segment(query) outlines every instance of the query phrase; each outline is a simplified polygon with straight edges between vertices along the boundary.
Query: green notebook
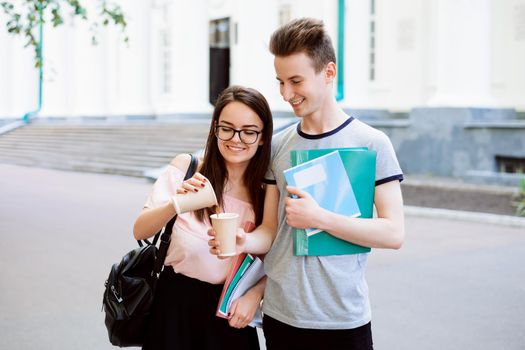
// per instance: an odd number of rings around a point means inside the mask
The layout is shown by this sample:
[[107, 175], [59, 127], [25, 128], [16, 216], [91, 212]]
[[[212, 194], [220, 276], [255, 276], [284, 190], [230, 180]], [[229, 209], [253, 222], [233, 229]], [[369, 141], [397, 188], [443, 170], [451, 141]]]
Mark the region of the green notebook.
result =
[[[295, 150], [291, 151], [291, 165], [294, 166], [334, 151], [338, 150], [350, 181], [361, 213], [361, 218], [372, 218], [375, 186], [376, 152], [366, 148], [341, 148], [306, 150]], [[345, 241], [333, 236], [326, 232], [322, 231], [311, 236], [307, 236], [306, 231], [301, 229], [294, 230], [294, 255], [299, 256], [316, 256], [339, 255], [365, 253], [370, 251], [370, 248], [361, 246]]]

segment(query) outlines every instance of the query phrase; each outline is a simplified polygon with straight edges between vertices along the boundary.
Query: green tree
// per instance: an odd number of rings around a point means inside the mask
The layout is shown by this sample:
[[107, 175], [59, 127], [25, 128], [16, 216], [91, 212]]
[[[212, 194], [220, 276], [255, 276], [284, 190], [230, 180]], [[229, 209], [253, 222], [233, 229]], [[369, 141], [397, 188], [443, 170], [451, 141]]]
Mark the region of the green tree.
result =
[[79, 18], [90, 23], [90, 28], [92, 35], [92, 44], [97, 44], [97, 35], [98, 29], [102, 26], [107, 26], [111, 24], [122, 30], [123, 35], [123, 39], [126, 43], [129, 40], [125, 32], [127, 24], [124, 14], [120, 6], [114, 2], [106, 0], [98, 0], [96, 17], [88, 16], [88, 10], [82, 5], [80, 0], [13, 0], [11, 1], [0, 1], [0, 6], [6, 16], [6, 27], [8, 32], [14, 35], [18, 35], [24, 37], [26, 42], [24, 47], [33, 47], [35, 53], [34, 56], [35, 65], [37, 68], [42, 66], [41, 44], [35, 33], [36, 29], [49, 20], [53, 27], [58, 27], [64, 23], [64, 15], [70, 14], [72, 18]]
[[516, 207], [516, 215], [525, 217], [525, 177], [520, 180], [519, 188], [518, 191], [519, 191], [516, 197], [516, 202], [515, 200], [514, 204]]

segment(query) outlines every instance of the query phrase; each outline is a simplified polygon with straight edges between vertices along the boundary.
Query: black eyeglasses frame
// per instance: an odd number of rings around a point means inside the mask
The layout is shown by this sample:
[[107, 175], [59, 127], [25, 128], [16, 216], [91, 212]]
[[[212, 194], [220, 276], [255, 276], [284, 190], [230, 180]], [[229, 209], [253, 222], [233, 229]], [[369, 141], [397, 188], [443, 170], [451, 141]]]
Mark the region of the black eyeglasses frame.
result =
[[[262, 134], [262, 131], [258, 131], [249, 129], [235, 129], [228, 126], [222, 125], [216, 125], [215, 128], [215, 136], [219, 139], [223, 141], [228, 141], [234, 138], [236, 133], [237, 134], [239, 135], [239, 140], [243, 143], [249, 145], [249, 144], [253, 144], [257, 142], [259, 138], [259, 135]], [[240, 133], [244, 131], [252, 132], [257, 134], [257, 136], [253, 142], [249, 143], [245, 142], [242, 137]], [[219, 137], [219, 128], [229, 129], [234, 132], [233, 133], [231, 137], [227, 139], [222, 139], [224, 138]]]

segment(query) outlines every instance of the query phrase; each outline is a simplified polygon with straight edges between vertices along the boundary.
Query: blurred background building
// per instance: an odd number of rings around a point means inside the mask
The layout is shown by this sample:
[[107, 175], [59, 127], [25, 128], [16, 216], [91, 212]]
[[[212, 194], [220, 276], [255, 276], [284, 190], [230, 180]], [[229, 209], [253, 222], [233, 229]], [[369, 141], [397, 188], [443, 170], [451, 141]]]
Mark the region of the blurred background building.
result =
[[[158, 121], [176, 116], [192, 119], [209, 116], [218, 93], [231, 83], [256, 87], [267, 97], [276, 116], [291, 117], [290, 108], [280, 97], [268, 43], [270, 35], [278, 26], [294, 18], [308, 16], [323, 19], [330, 33], [337, 52], [338, 79], [335, 90], [339, 102], [348, 112], [385, 131], [392, 139], [402, 166], [407, 173], [459, 177], [470, 181], [514, 185], [525, 170], [525, 16], [525, 0], [264, 0], [144, 0], [140, 1], [120, 0], [127, 17], [129, 44], [123, 43], [121, 35], [116, 29], [107, 28], [100, 32], [97, 46], [89, 46], [90, 30], [87, 24], [75, 21], [55, 29], [48, 24], [44, 26], [43, 53], [43, 91], [40, 107], [38, 95], [39, 74], [33, 67], [33, 51], [23, 48], [23, 41], [0, 30], [0, 118], [7, 120], [20, 118], [29, 111], [39, 110], [38, 118], [66, 118], [151, 117]], [[85, 1], [88, 10], [95, 2]]]

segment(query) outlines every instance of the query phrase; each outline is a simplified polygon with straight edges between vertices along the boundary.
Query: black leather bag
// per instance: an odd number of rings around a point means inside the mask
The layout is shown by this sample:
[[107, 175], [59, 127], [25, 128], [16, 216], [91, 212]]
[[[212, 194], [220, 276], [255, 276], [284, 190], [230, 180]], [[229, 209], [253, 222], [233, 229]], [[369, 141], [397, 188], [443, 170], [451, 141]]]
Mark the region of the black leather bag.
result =
[[[171, 237], [173, 225], [176, 219], [176, 215], [168, 223], [162, 233], [157, 233], [151, 243], [147, 240], [143, 243], [138, 241], [139, 247], [127, 253], [120, 262], [113, 265], [105, 284], [105, 289], [103, 297], [103, 308], [105, 312], [105, 323], [111, 344], [122, 347], [135, 346], [142, 346], [145, 337], [148, 319], [151, 311], [156, 283], [161, 272]], [[197, 158], [191, 154], [191, 162], [184, 179], [192, 177], [197, 167]], [[155, 246], [160, 235], [160, 242], [159, 249]]]

